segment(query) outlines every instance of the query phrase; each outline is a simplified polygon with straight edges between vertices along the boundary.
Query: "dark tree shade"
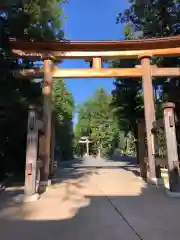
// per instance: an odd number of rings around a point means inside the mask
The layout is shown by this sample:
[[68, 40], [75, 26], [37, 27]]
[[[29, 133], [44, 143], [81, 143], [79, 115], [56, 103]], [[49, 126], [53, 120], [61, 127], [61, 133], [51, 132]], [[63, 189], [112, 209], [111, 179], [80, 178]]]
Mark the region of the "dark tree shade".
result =
[[0, 178], [3, 178], [5, 173], [11, 171], [24, 171], [26, 144], [27, 112], [29, 104], [33, 103], [38, 105], [42, 103], [41, 88], [41, 84], [36, 82], [32, 78], [26, 81], [18, 79], [15, 79], [11, 72], [14, 69], [18, 69], [22, 67], [31, 68], [35, 63], [26, 60], [21, 62], [11, 59], [11, 49], [8, 41], [9, 37], [15, 37], [21, 39], [54, 39], [63, 37], [61, 28], [62, 12], [60, 6], [61, 0], [51, 0], [43, 1], [39, 0], [33, 1], [16, 1], [18, 0], [10, 1], [0, 1], [0, 74], [1, 78], [0, 85]]

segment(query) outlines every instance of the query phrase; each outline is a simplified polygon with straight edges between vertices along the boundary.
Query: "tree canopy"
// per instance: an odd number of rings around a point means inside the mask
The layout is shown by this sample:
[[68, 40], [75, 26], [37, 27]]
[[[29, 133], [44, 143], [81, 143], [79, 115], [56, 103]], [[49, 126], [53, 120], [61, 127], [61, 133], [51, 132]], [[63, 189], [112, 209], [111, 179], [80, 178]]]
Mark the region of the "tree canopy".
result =
[[[125, 24], [124, 33], [126, 39], [136, 39], [171, 36], [179, 34], [180, 30], [179, 19], [180, 21], [180, 1], [174, 0], [129, 0], [129, 7], [119, 14], [117, 20], [117, 24]], [[128, 79], [118, 78], [115, 82], [115, 89], [113, 93], [115, 106], [120, 120], [120, 122], [123, 117], [125, 125], [128, 124], [129, 128], [133, 133], [136, 138], [136, 121], [138, 118], [143, 116], [143, 96], [141, 83], [135, 79]], [[153, 85], [156, 103], [156, 111], [157, 117], [161, 116], [162, 111], [160, 106], [163, 101], [172, 101], [176, 103], [176, 111], [179, 116], [180, 103], [179, 92], [180, 86], [178, 77], [174, 78], [167, 78], [153, 79]], [[166, 67], [179, 66], [179, 58], [172, 57], [174, 58], [153, 58], [151, 63]], [[130, 67], [135, 66], [138, 62], [134, 60], [122, 61], [115, 61], [114, 65], [118, 67]]]
[[16, 0], [12, 1], [1, 1], [0, 6], [0, 64], [1, 68], [0, 71], [1, 75], [0, 88], [0, 129], [1, 133], [0, 138], [0, 175], [2, 178], [6, 171], [24, 171], [26, 144], [27, 114], [28, 106], [32, 103], [38, 105], [42, 105], [42, 97], [41, 82], [30, 79], [25, 81], [20, 79], [15, 79], [12, 73], [12, 70], [22, 68], [30, 68], [34, 66], [35, 62], [24, 60], [23, 61], [11, 59], [11, 48], [9, 42], [9, 37], [21, 39], [48, 40], [53, 39], [63, 39], [63, 33], [62, 29], [63, 15], [61, 3], [65, 1], [57, 0], [48, 0], [44, 1], [38, 0], [26, 0], [20, 1]]
[[113, 114], [111, 106], [111, 101], [112, 97], [103, 89], [97, 89], [93, 96], [86, 101], [81, 105], [79, 106], [78, 115], [78, 122], [75, 129], [76, 138], [80, 139], [79, 138], [83, 136], [87, 136], [91, 139], [92, 143], [91, 149], [99, 154], [109, 154], [113, 152], [113, 150], [117, 147], [118, 143], [119, 135], [119, 131], [116, 118]]
[[74, 108], [74, 101], [72, 95], [67, 89], [66, 87], [63, 79], [56, 79], [56, 80], [53, 84], [53, 91], [52, 93], [55, 117], [56, 120], [55, 125], [55, 136], [56, 146], [57, 152], [56, 150], [57, 157], [61, 159], [62, 160], [67, 160], [71, 158], [72, 158], [73, 154], [73, 123], [72, 123]]

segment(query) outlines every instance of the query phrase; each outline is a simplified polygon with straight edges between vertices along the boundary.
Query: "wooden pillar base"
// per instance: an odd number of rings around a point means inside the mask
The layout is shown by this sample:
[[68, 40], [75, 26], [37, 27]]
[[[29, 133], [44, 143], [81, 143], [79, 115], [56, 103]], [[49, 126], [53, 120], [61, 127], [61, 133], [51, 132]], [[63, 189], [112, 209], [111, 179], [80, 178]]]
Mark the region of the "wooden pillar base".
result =
[[146, 163], [141, 163], [140, 166], [140, 175], [143, 180], [147, 181], [147, 167]]

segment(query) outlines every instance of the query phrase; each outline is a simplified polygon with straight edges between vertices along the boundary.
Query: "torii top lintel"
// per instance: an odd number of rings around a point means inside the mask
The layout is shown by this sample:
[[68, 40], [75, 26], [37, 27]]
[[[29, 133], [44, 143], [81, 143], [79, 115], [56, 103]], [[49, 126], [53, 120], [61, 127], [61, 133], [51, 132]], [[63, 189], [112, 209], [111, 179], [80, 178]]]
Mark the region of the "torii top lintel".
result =
[[77, 58], [90, 59], [94, 57], [101, 57], [105, 59], [118, 58], [134, 58], [138, 57], [142, 55], [167, 56], [180, 56], [180, 36], [175, 36], [173, 37], [158, 38], [146, 39], [133, 40], [111, 41], [54, 41], [25, 41], [12, 38], [10, 40], [13, 56], [17, 58], [19, 57], [23, 58], [36, 59], [43, 59], [47, 57], [50, 57], [58, 59], [69, 58]]

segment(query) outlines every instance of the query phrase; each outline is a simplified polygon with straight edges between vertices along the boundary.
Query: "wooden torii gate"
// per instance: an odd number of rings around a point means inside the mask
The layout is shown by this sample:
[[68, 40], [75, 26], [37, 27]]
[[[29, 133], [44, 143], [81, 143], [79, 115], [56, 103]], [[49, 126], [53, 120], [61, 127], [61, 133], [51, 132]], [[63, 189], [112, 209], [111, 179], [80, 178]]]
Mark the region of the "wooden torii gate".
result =
[[89, 156], [89, 144], [93, 142], [91, 141], [90, 141], [88, 136], [84, 136], [80, 138], [82, 139], [79, 140], [79, 143], [87, 145], [86, 146], [86, 151], [85, 155], [88, 156]]
[[[149, 168], [149, 181], [156, 182], [155, 160], [154, 151], [152, 144], [152, 135], [151, 130], [153, 127], [153, 123], [155, 120], [155, 108], [152, 81], [152, 77], [165, 77], [180, 76], [180, 68], [158, 68], [157, 66], [151, 65], [151, 57], [161, 57], [180, 56], [180, 36], [170, 37], [157, 39], [153, 39], [125, 41], [50, 41], [52, 42], [44, 41], [45, 42], [29, 41], [29, 42], [16, 39], [10, 39], [10, 43], [12, 48], [12, 57], [17, 58], [35, 60], [44, 60], [44, 68], [28, 69], [21, 69], [14, 72], [15, 76], [23, 78], [43, 78], [43, 94], [44, 98], [43, 107], [43, 113], [46, 124], [45, 125], [45, 145], [44, 149], [45, 153], [44, 168], [44, 181], [48, 180], [49, 173], [50, 157], [51, 131], [51, 126], [52, 104], [51, 100], [52, 86], [52, 80], [58, 78], [91, 78], [130, 77], [134, 78], [138, 77], [142, 78], [142, 83], [144, 94], [145, 124], [146, 125], [147, 141], [148, 162]], [[92, 68], [88, 69], [62, 69], [53, 65], [53, 60], [61, 60], [63, 59], [83, 59], [86, 61], [91, 61]], [[115, 59], [129, 59], [139, 59], [140, 65], [136, 66], [133, 68], [102, 68], [102, 60]]]

